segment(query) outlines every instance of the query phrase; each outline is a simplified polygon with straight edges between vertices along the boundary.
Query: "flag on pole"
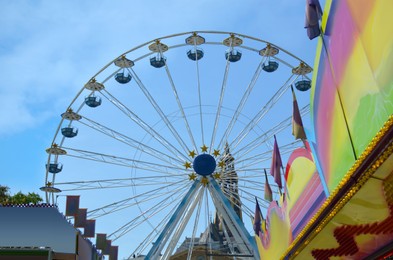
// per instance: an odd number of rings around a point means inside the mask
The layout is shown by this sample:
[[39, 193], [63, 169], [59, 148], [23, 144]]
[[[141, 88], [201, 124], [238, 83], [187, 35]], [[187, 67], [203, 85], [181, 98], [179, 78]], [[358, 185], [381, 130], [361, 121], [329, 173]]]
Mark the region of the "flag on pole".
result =
[[268, 181], [266, 170], [264, 170], [265, 176], [265, 184], [264, 195], [264, 199], [270, 202], [272, 202], [273, 201], [272, 192], [271, 188]]
[[102, 251], [103, 254], [106, 255], [110, 255], [111, 245], [112, 247], [111, 242], [113, 241], [109, 240], [106, 240], [106, 244], [104, 249]]
[[254, 231], [257, 236], [260, 236], [261, 231], [262, 233], [261, 226], [263, 217], [260, 208], [257, 198], [255, 196], [256, 204], [255, 213], [253, 227]]
[[292, 126], [292, 134], [294, 135], [295, 139], [299, 139], [304, 140], [306, 139], [306, 135], [304, 129], [301, 117], [299, 108], [297, 102], [297, 101], [293, 87], [292, 85], [291, 88], [293, 96], [293, 107]]
[[322, 15], [322, 9], [318, 0], [306, 0], [305, 21], [305, 27], [307, 30], [307, 34], [310, 40], [311, 40], [320, 35], [321, 33], [319, 25], [319, 20], [321, 19]]
[[87, 209], [85, 208], [79, 208], [75, 216], [74, 225], [75, 227], [79, 227], [84, 228], [86, 226], [87, 214]]
[[109, 260], [117, 260], [118, 258], [118, 246], [111, 246], [110, 249]]
[[66, 200], [66, 216], [75, 216], [78, 212], [79, 208], [79, 204], [80, 196], [75, 196], [67, 195]]
[[277, 141], [275, 135], [274, 138], [274, 146], [273, 150], [271, 167], [270, 172], [273, 177], [279, 188], [282, 189], [281, 174], [282, 162], [278, 146]]
[[105, 250], [105, 249], [107, 245], [107, 235], [104, 233], [97, 233], [96, 236], [96, 245], [97, 249]]
[[88, 237], [93, 238], [95, 235], [95, 222], [97, 221], [93, 220], [86, 220], [86, 226], [84, 228], [84, 237]]

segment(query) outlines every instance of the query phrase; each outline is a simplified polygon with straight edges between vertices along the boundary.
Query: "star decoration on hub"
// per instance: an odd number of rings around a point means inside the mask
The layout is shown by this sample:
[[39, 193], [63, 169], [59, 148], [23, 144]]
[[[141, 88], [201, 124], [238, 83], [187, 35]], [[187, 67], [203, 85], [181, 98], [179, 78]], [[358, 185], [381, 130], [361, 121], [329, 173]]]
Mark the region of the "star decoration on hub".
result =
[[225, 164], [225, 162], [223, 161], [221, 161], [218, 163], [219, 167], [224, 168]]
[[220, 151], [215, 149], [213, 153], [214, 156], [216, 157], [220, 155]]
[[194, 150], [190, 151], [189, 152], [189, 156], [192, 158], [194, 158], [196, 154]]
[[208, 179], [205, 177], [204, 176], [201, 180], [201, 183], [205, 186], [209, 183]]
[[185, 162], [184, 165], [186, 169], [191, 168], [191, 163], [189, 162]]
[[202, 152], [207, 152], [208, 147], [205, 145], [204, 144], [201, 148]]
[[213, 174], [214, 179], [221, 179], [221, 174], [218, 172], [217, 172]]
[[189, 176], [189, 180], [196, 180], [197, 176], [195, 173], [192, 173], [187, 176]]

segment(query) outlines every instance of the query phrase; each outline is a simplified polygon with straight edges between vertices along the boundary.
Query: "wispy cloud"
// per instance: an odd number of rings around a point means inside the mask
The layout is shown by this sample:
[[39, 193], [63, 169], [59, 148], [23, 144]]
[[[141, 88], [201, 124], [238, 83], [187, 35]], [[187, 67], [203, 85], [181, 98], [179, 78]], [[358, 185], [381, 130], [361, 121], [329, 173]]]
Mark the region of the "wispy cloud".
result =
[[41, 126], [50, 118], [57, 118], [88, 79], [104, 65], [119, 54], [139, 44], [157, 37], [184, 31], [201, 30], [219, 30], [239, 32], [268, 40], [278, 44], [312, 63], [315, 42], [308, 42], [304, 28], [304, 1], [281, 0], [273, 1], [263, 0], [227, 1], [223, 0], [211, 1], [207, 0], [195, 1], [174, 0], [162, 1], [79, 1], [56, 1], [2, 1], [0, 11], [0, 76], [0, 108], [2, 112], [0, 119], [0, 135], [10, 134]]
[[[99, 2], [85, 2], [73, 1], [59, 2], [45, 1], [4, 3], [0, 12], [0, 23], [5, 24], [0, 35], [0, 71], [3, 76], [0, 85], [0, 98], [2, 111], [8, 111], [7, 116], [0, 117], [0, 135], [14, 133], [36, 126], [45, 121], [44, 114], [58, 113], [66, 107], [67, 103], [88, 78], [107, 62], [129, 48], [150, 39], [179, 31], [201, 29], [228, 29], [241, 22], [240, 17], [248, 10], [238, 3], [199, 1], [195, 2], [181, 1], [136, 2], [122, 1], [115, 4], [109, 1]], [[47, 113], [42, 112], [46, 107]]]

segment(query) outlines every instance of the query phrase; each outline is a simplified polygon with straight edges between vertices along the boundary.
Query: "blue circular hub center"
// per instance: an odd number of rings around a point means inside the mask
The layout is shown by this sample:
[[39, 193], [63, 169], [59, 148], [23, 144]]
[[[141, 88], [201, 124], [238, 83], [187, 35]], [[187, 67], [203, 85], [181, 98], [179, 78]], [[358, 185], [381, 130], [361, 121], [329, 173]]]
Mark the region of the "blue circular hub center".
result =
[[216, 166], [216, 162], [213, 156], [209, 154], [200, 154], [194, 159], [193, 164], [193, 168], [197, 174], [204, 176], [206, 176], [212, 174], [215, 170]]

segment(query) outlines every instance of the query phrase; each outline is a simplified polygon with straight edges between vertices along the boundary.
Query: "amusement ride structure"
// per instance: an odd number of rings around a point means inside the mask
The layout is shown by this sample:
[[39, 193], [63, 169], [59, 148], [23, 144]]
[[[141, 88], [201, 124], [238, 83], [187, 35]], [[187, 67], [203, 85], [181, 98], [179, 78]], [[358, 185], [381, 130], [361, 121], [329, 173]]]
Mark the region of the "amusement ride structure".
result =
[[59, 196], [79, 194], [89, 206], [86, 214], [89, 219], [99, 219], [109, 232], [105, 237], [112, 242], [127, 243], [129, 258], [156, 259], [322, 259], [387, 259], [393, 255], [393, 76], [393, 37], [391, 12], [393, 5], [391, 1], [327, 0], [323, 16], [316, 0], [307, 0], [306, 25], [310, 39], [319, 37], [314, 70], [306, 62], [271, 42], [233, 32], [195, 31], [161, 37], [140, 45], [118, 56], [89, 79], [63, 113], [57, 130], [47, 153], [45, 184], [41, 189], [46, 192], [46, 202], [56, 203]]
[[[278, 200], [284, 191], [281, 183], [276, 184], [270, 174], [270, 160], [275, 142], [279, 142], [283, 157], [296, 148], [304, 146], [302, 140], [296, 140], [291, 134], [294, 86], [300, 94], [310, 88], [310, 80], [307, 76], [312, 70], [305, 62], [287, 51], [267, 41], [235, 33], [202, 31], [176, 34], [152, 40], [120, 55], [91, 77], [64, 112], [48, 154], [45, 190], [48, 202], [55, 202], [59, 194], [80, 194], [84, 200], [91, 199], [87, 214], [89, 218], [109, 218], [117, 220], [110, 225], [115, 229], [108, 237], [113, 242], [123, 237], [132, 242], [135, 249], [130, 256], [146, 254], [146, 259], [168, 259], [179, 245], [180, 236], [188, 230], [187, 236], [194, 239], [208, 228], [214, 217], [220, 221], [221, 245], [215, 246], [212, 238], [207, 238], [205, 242], [208, 255], [216, 251], [234, 256], [259, 259], [258, 247], [253, 237], [252, 219], [254, 214], [256, 200], [266, 209], [273, 198]], [[264, 186], [270, 180], [272, 199], [264, 199]], [[309, 112], [308, 100], [303, 97], [302, 116]], [[194, 244], [190, 243], [188, 256], [191, 257]], [[280, 175], [284, 174], [282, 164], [279, 169]]]

